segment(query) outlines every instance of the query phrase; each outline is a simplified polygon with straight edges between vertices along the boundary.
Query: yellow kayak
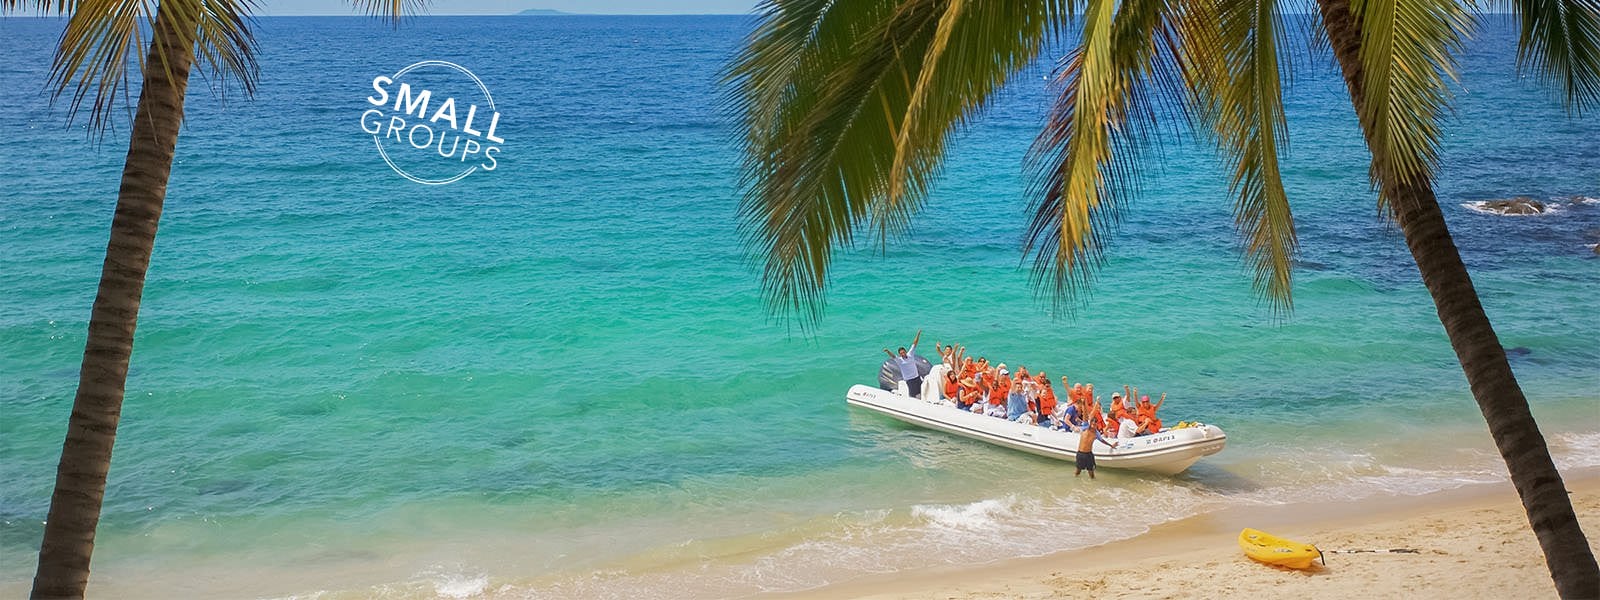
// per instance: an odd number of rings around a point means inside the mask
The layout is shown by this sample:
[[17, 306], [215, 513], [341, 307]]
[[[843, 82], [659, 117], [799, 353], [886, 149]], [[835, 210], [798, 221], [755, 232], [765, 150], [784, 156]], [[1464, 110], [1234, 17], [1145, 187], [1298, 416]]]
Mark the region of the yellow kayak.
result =
[[1268, 564], [1296, 569], [1305, 569], [1310, 567], [1312, 562], [1322, 554], [1314, 545], [1295, 542], [1253, 529], [1246, 528], [1241, 531], [1238, 540], [1240, 547], [1249, 558]]

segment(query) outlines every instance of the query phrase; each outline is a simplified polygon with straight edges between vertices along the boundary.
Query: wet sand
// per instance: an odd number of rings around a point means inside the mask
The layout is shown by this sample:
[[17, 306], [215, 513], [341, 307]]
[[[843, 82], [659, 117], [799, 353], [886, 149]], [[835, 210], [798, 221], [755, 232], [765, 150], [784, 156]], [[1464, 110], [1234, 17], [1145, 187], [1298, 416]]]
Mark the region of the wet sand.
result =
[[[1355, 503], [1306, 504], [1231, 509], [1167, 523], [1133, 539], [1040, 557], [966, 568], [902, 572], [781, 596], [791, 598], [952, 599], [1032, 599], [1110, 596], [1120, 598], [1236, 598], [1259, 594], [1305, 598], [1348, 598], [1354, 593], [1377, 598], [1472, 598], [1555, 597], [1555, 591], [1536, 540], [1510, 483], [1471, 486], [1422, 496], [1377, 498]], [[1259, 564], [1244, 557], [1235, 540], [1242, 527], [1254, 527], [1290, 539], [1316, 544], [1321, 550], [1417, 549], [1417, 554], [1352, 553], [1327, 555], [1327, 565], [1298, 572]], [[1600, 469], [1562, 473], [1581, 521], [1597, 555], [1600, 550]]]

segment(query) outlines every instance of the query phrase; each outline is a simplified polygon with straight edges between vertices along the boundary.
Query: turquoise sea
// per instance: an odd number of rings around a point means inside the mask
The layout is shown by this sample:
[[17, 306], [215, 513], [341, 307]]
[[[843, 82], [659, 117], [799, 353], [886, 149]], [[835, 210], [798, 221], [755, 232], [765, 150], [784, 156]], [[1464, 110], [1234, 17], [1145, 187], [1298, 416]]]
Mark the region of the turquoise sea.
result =
[[[1024, 217], [1022, 156], [1043, 118], [1049, 63], [1020, 74], [994, 108], [955, 140], [946, 170], [908, 236], [846, 251], [837, 264], [824, 321], [809, 332], [767, 318], [752, 260], [738, 242], [735, 136], [718, 107], [718, 73], [750, 24], [745, 17], [418, 18], [400, 27], [356, 18], [260, 18], [262, 85], [253, 101], [196, 78], [151, 270], [89, 590], [100, 598], [688, 598], [796, 590], [901, 569], [1007, 560], [1132, 537], [1161, 522], [1235, 506], [1412, 495], [1506, 477], [1399, 234], [1378, 218], [1352, 113], [1326, 57], [1308, 58], [1287, 97], [1292, 144], [1284, 169], [1302, 240], [1293, 314], [1281, 320], [1255, 298], [1235, 247], [1225, 180], [1205, 145], [1165, 136], [1087, 302], [1069, 316], [1035, 300], [1018, 252]], [[1455, 112], [1446, 129], [1438, 191], [1463, 254], [1560, 465], [1569, 469], [1600, 466], [1600, 255], [1600, 120], [1567, 118], [1551, 95], [1516, 73], [1511, 23], [1499, 20], [1467, 47]], [[0, 596], [22, 596], [31, 578], [126, 146], [126, 119], [99, 144], [50, 105], [45, 82], [60, 19], [0, 18]], [[1074, 479], [1057, 463], [909, 427], [845, 407], [845, 389], [874, 379], [884, 346], [905, 345], [922, 328], [924, 346], [959, 340], [977, 354], [1090, 382], [1168, 393], [1167, 420], [1199, 419], [1227, 429], [1230, 446], [1178, 478], [1106, 472], [1096, 481]], [[418, 186], [389, 170], [358, 122], [373, 78], [422, 60], [452, 60], [480, 76], [501, 111], [499, 167], [446, 186]], [[1557, 211], [1527, 218], [1480, 214], [1464, 205], [1517, 194], [1553, 201]]]

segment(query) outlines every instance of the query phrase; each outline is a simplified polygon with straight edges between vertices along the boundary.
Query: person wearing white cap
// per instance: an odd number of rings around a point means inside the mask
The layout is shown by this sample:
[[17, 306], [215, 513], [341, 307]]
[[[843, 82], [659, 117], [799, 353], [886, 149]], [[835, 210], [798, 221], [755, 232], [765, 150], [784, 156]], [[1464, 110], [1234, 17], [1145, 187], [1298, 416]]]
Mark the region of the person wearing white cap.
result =
[[1132, 397], [1126, 385], [1125, 390], [1129, 395], [1113, 393], [1111, 398], [1112, 404], [1112, 414], [1118, 425], [1118, 439], [1124, 439], [1133, 437], [1137, 434], [1138, 428], [1137, 423], [1130, 417], [1134, 415]]

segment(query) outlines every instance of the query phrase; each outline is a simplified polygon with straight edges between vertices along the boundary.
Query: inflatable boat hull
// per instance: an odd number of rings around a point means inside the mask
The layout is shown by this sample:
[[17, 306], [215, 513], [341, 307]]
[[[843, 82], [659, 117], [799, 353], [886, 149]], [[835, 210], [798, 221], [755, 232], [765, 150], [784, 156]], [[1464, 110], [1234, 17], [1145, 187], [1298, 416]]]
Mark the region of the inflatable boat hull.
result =
[[[1054, 459], [1069, 461], [1074, 460], [1079, 435], [962, 411], [946, 402], [926, 401], [862, 385], [854, 385], [846, 396], [848, 404], [879, 413], [907, 423]], [[1156, 434], [1116, 440], [1119, 446], [1114, 449], [1098, 441], [1093, 444], [1097, 467], [1134, 470], [1170, 475], [1182, 472], [1204, 457], [1221, 451], [1226, 443], [1226, 434], [1216, 426], [1203, 425], [1181, 429], [1168, 429]]]

